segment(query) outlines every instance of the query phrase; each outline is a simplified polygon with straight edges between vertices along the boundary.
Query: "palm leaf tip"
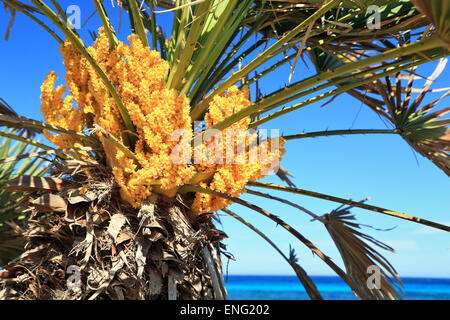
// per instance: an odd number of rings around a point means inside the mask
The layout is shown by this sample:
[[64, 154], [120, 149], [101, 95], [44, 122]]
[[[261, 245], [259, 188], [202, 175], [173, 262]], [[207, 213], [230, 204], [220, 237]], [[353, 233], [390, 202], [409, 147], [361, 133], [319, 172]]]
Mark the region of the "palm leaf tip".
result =
[[[350, 207], [341, 207], [324, 216], [325, 225], [343, 260], [348, 276], [358, 289], [358, 291], [353, 293], [362, 299], [373, 299], [388, 300], [402, 299], [403, 292], [401, 289], [402, 283], [392, 265], [378, 252], [369, 243], [388, 251], [395, 252], [392, 248], [368, 235], [359, 231], [360, 224], [354, 222], [355, 218], [350, 212]], [[377, 274], [378, 278], [371, 278], [372, 267], [380, 272]]]
[[32, 137], [36, 134], [42, 132], [42, 129], [38, 128], [26, 127], [24, 129], [24, 127], [20, 122], [20, 117], [13, 109], [4, 99], [0, 98], [0, 115], [3, 115], [8, 117], [14, 120], [19, 120], [18, 122], [13, 123], [9, 121], [5, 120], [6, 121], [0, 120], [0, 126], [4, 126], [10, 128], [17, 129], [19, 134], [26, 133], [27, 138], [28, 137]]
[[37, 9], [33, 7], [19, 1], [15, 0], [6, 0], [2, 2], [6, 11], [6, 12], [10, 11], [11, 15], [10, 21], [9, 21], [5, 35], [5, 38], [6, 42], [9, 38], [10, 33], [15, 19], [17, 9], [18, 10], [25, 11], [31, 13], [32, 13], [38, 10]]
[[319, 291], [314, 283], [303, 268], [298, 264], [298, 259], [296, 255], [295, 251], [290, 245], [289, 252], [289, 257], [288, 259], [290, 264], [294, 270], [298, 278], [301, 282], [303, 286], [312, 300], [323, 300], [323, 299]]
[[289, 186], [292, 187], [296, 187], [296, 186], [291, 180], [289, 177], [294, 177], [294, 175], [289, 172], [284, 168], [281, 166], [279, 166], [279, 168], [277, 172], [276, 173], [277, 176]]

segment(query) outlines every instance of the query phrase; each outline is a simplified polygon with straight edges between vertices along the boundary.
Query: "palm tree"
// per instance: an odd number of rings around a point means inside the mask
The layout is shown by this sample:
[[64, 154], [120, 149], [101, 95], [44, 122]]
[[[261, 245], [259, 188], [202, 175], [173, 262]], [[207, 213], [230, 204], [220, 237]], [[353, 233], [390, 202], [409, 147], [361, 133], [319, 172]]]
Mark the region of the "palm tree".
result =
[[[46, 122], [40, 122], [13, 114], [0, 114], [1, 124], [42, 129], [48, 140], [57, 146], [39, 145], [46, 153], [55, 155], [50, 175], [45, 177], [23, 176], [6, 182], [9, 191], [32, 191], [27, 224], [22, 233], [27, 240], [24, 253], [5, 267], [0, 298], [51, 299], [226, 299], [227, 295], [222, 276], [223, 233], [216, 228], [216, 211], [220, 210], [243, 223], [266, 240], [291, 266], [312, 299], [321, 299], [320, 293], [301, 266], [293, 249], [286, 255], [267, 235], [226, 207], [232, 203], [243, 205], [263, 215], [286, 229], [337, 273], [360, 299], [401, 299], [401, 282], [394, 268], [373, 246], [388, 250], [393, 249], [361, 232], [349, 209], [356, 207], [449, 231], [449, 226], [367, 204], [298, 188], [289, 180], [287, 171], [281, 168], [277, 174], [288, 186], [257, 182], [278, 165], [278, 160], [293, 139], [348, 134], [399, 134], [420, 153], [429, 158], [448, 174], [448, 120], [438, 120], [444, 111], [428, 113], [436, 103], [420, 107], [429, 84], [410, 106], [413, 76], [406, 87], [399, 81], [421, 64], [448, 57], [448, 5], [442, 1], [422, 1], [419, 12], [412, 1], [378, 1], [381, 29], [367, 29], [369, 1], [343, 0], [315, 1], [206, 0], [200, 1], [116, 1], [128, 15], [133, 34], [128, 38], [130, 45], [119, 41], [101, 1], [93, 0], [102, 24], [92, 46], [87, 48], [75, 29], [68, 27], [66, 13], [56, 0], [51, 0], [52, 8], [42, 0], [31, 0], [32, 6], [13, 0], [1, 0], [10, 10], [27, 15], [53, 36], [60, 46], [66, 69], [66, 85], [70, 94], [63, 99], [65, 87], [53, 88], [57, 75], [50, 72], [42, 87], [42, 111]], [[393, 125], [393, 129], [341, 130], [304, 133], [276, 138], [259, 136], [257, 130], [262, 124], [296, 110], [343, 93], [355, 96]], [[289, 204], [323, 223], [338, 248], [345, 265], [345, 272], [309, 240], [279, 217], [239, 197], [244, 192]], [[262, 95], [258, 81], [278, 71], [281, 66], [292, 62], [292, 74], [300, 57], [309, 57], [317, 71], [277, 91]], [[293, 202], [261, 192], [261, 188], [305, 195], [339, 203], [344, 205], [326, 215], [319, 216]], [[231, 136], [232, 149], [242, 147], [243, 163], [233, 154], [232, 161], [223, 163], [221, 138], [230, 138], [228, 129], [250, 131], [249, 138], [239, 145], [239, 136]], [[156, 20], [156, 5], [174, 12], [171, 36], [167, 40]], [[366, 287], [366, 268], [374, 264], [381, 268], [380, 290]], [[176, 162], [171, 157], [176, 150], [184, 161]], [[256, 162], [248, 162], [253, 151], [258, 155]], [[182, 134], [173, 139], [173, 133], [182, 128]], [[242, 66], [244, 57], [251, 61]]]

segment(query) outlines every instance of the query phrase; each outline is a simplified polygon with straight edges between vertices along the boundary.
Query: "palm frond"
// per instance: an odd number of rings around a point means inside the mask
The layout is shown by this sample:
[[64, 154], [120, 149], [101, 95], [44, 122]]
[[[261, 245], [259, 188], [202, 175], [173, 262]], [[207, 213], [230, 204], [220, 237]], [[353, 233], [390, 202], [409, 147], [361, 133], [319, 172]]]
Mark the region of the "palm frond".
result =
[[108, 37], [109, 43], [112, 48], [115, 48], [118, 42], [117, 38], [115, 34], [114, 28], [113, 28], [108, 16], [107, 15], [104, 7], [101, 1], [97, 0], [94, 0], [94, 4], [96, 8], [96, 10], [101, 20], [104, 27], [104, 29]]
[[426, 225], [434, 228], [450, 232], [450, 227], [439, 223], [416, 217], [379, 207], [370, 205], [363, 203], [351, 200], [341, 198], [312, 191], [296, 188], [281, 186], [268, 183], [254, 182], [248, 182], [248, 186], [258, 187], [263, 188], [287, 192], [304, 195], [329, 201], [331, 201], [356, 207], [402, 219], [421, 224]]
[[[43, 12], [67, 37], [75, 46], [91, 65], [98, 74], [114, 99], [116, 103], [124, 123], [126, 127], [131, 133], [135, 132], [135, 128], [123, 103], [114, 86], [104, 71], [99, 65], [95, 59], [90, 55], [80, 37], [70, 28], [66, 24], [57, 14], [44, 3], [41, 1], [31, 0], [33, 4]], [[135, 136], [130, 133], [129, 140], [132, 145], [135, 140]]]
[[178, 190], [181, 193], [197, 192], [209, 194], [219, 197], [221, 197], [246, 207], [263, 215], [282, 227], [290, 233], [306, 246], [332, 269], [358, 296], [362, 296], [360, 289], [352, 282], [341, 268], [333, 262], [331, 258], [326, 255], [319, 249], [309, 239], [305, 238], [302, 234], [276, 215], [275, 215], [252, 203], [246, 201], [239, 198], [233, 197], [227, 194], [198, 186], [190, 185], [185, 185]]
[[80, 139], [89, 145], [97, 146], [101, 143], [97, 139], [92, 136], [83, 133], [77, 132], [56, 126], [51, 125], [46, 123], [31, 119], [22, 116], [12, 115], [5, 115], [0, 113], [0, 124], [8, 128], [12, 128], [16, 129], [21, 128], [25, 128], [28, 130], [34, 130], [35, 133], [39, 132], [43, 129], [60, 133], [62, 133], [76, 137]]
[[[370, 244], [393, 253], [394, 249], [370, 236], [359, 231], [360, 224], [354, 222], [355, 218], [350, 212], [351, 207], [345, 207], [334, 210], [330, 213], [321, 217], [326, 220], [325, 226], [339, 251], [346, 268], [347, 274], [364, 295], [359, 297], [363, 299], [401, 299], [403, 293], [400, 288], [403, 285], [395, 270], [385, 257], [375, 250]], [[370, 268], [379, 270], [375, 276], [379, 274], [379, 279], [373, 283], [368, 281]]]
[[284, 168], [285, 167], [280, 166], [278, 171], [277, 171], [276, 175], [289, 186], [292, 187], [296, 187], [296, 186], [291, 180], [289, 177], [295, 178], [293, 177], [295, 176]]
[[2, 0], [7, 11], [10, 10], [12, 15], [8, 28], [6, 33], [5, 40], [7, 40], [15, 17], [16, 11], [19, 11], [45, 29], [58, 43], [62, 44], [63, 40], [50, 28], [46, 24], [36, 17], [35, 13], [42, 13], [36, 8], [28, 5], [16, 0]]
[[441, 59], [436, 68], [434, 73], [428, 78], [423, 88], [419, 92], [414, 101], [411, 101], [415, 76], [415, 69], [412, 69], [407, 77], [408, 81], [406, 88], [402, 83], [403, 78], [400, 73], [392, 78], [386, 77], [385, 82], [379, 80], [374, 84], [369, 84], [370, 93], [380, 96], [378, 100], [370, 100], [370, 95], [363, 94], [356, 90], [353, 95], [368, 105], [373, 110], [393, 125], [398, 133], [419, 153], [430, 160], [450, 177], [450, 130], [448, 126], [450, 121], [442, 118], [446, 113], [450, 112], [450, 107], [442, 108], [438, 110], [434, 110], [438, 103], [450, 95], [450, 90], [446, 92], [439, 98], [427, 104], [423, 104], [424, 99], [428, 92], [432, 84], [445, 68], [448, 59]]
[[[313, 220], [322, 222], [325, 226], [336, 245], [344, 262], [348, 276], [361, 291], [354, 293], [362, 299], [401, 299], [401, 295], [396, 290], [397, 285], [389, 283], [388, 272], [401, 286], [401, 282], [395, 270], [385, 258], [370, 246], [367, 242], [374, 244], [383, 249], [393, 252], [392, 248], [357, 230], [361, 226], [353, 221], [355, 218], [350, 212], [351, 207], [341, 207], [328, 214], [322, 216], [318, 216], [307, 209], [285, 199], [262, 193], [251, 190], [247, 190], [248, 193], [281, 202], [287, 204], [304, 212], [313, 217]], [[372, 283], [368, 284], [368, 271], [369, 267], [379, 268], [379, 278], [377, 281], [378, 288], [373, 287]]]
[[[39, 133], [43, 133], [41, 128], [31, 127], [26, 127], [24, 128], [21, 124], [15, 123], [11, 123], [6, 121], [2, 121], [0, 118], [0, 126], [4, 126], [18, 130], [18, 133], [21, 134], [22, 132], [26, 132], [28, 137], [30, 138]], [[12, 118], [19, 120], [19, 116], [13, 109], [4, 99], [0, 98], [0, 115], [5, 115]]]

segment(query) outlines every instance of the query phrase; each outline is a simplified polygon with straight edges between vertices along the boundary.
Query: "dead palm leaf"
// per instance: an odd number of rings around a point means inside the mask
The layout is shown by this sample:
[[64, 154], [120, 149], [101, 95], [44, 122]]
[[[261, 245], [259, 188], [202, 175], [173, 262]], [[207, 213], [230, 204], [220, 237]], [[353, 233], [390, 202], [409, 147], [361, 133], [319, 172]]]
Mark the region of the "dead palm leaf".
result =
[[23, 250], [25, 243], [24, 237], [18, 234], [13, 231], [9, 230], [10, 231], [6, 231], [0, 232], [0, 266], [3, 266], [7, 263], [12, 259], [20, 255]]
[[[298, 194], [343, 204], [352, 206], [379, 213], [398, 218], [424, 225], [434, 228], [450, 232], [450, 226], [439, 223], [425, 219], [420, 218], [403, 213], [394, 211], [379, 207], [370, 205], [363, 203], [330, 195], [308, 190], [283, 186], [274, 184], [257, 182], [254, 181], [247, 183], [247, 186], [269, 189]], [[287, 203], [286, 200], [281, 201]], [[274, 198], [273, 196], [270, 197]]]
[[[347, 275], [340, 267], [333, 262], [331, 258], [326, 255], [319, 249], [310, 240], [306, 238], [298, 231], [277, 216], [269, 212], [254, 204], [236, 197], [232, 197], [227, 194], [198, 186], [190, 185], [185, 185], [180, 189], [180, 193], [199, 192], [213, 195], [219, 197], [221, 197], [246, 207], [263, 215], [270, 219], [282, 227], [290, 233], [306, 246], [323, 261], [356, 293], [360, 296], [362, 295], [360, 289]], [[291, 259], [293, 258], [291, 254]]]
[[[354, 222], [355, 218], [349, 211], [350, 207], [346, 207], [335, 210], [323, 217], [326, 221], [325, 225], [329, 233], [337, 247], [344, 262], [347, 274], [364, 295], [359, 298], [366, 299], [401, 299], [401, 290], [399, 286], [403, 284], [398, 277], [397, 273], [390, 263], [378, 252], [372, 247], [369, 243], [391, 252], [395, 252], [392, 248], [368, 235], [358, 231], [360, 224]], [[379, 270], [379, 281], [373, 288], [368, 280], [368, 269], [373, 266]]]
[[280, 165], [279, 169], [276, 174], [282, 181], [286, 182], [288, 186], [292, 187], [296, 187], [296, 186], [291, 180], [289, 177], [291, 177], [293, 178], [294, 176], [284, 168], [281, 166]]
[[247, 189], [248, 193], [275, 200], [287, 204], [300, 210], [308, 214], [325, 225], [332, 238], [337, 246], [346, 267], [348, 277], [352, 280], [359, 291], [354, 291], [355, 295], [362, 299], [388, 299], [401, 298], [396, 290], [390, 283], [385, 281], [387, 277], [385, 272], [380, 269], [379, 288], [368, 288], [368, 276], [367, 271], [369, 267], [373, 266], [377, 269], [379, 264], [386, 270], [392, 274], [395, 280], [401, 283], [396, 274], [395, 270], [387, 260], [365, 242], [363, 240], [367, 241], [389, 251], [394, 252], [392, 248], [378, 241], [373, 238], [352, 228], [359, 228], [360, 224], [349, 222], [356, 219], [349, 212], [350, 206], [342, 209], [342, 206], [328, 214], [320, 217], [308, 210], [296, 204], [281, 198]]

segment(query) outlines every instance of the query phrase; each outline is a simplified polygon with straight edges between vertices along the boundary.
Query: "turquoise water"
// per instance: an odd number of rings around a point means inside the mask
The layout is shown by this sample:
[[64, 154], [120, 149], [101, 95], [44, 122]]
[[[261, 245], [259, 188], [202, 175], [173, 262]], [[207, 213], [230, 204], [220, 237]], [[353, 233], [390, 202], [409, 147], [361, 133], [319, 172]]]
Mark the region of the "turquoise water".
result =
[[[236, 300], [300, 300], [309, 298], [298, 279], [294, 276], [251, 276], [229, 275], [226, 284], [228, 290], [229, 298]], [[419, 300], [450, 300], [450, 279], [424, 278], [401, 278], [404, 285], [403, 291], [408, 295], [404, 299]], [[355, 299], [349, 288], [340, 278], [331, 276], [313, 276], [312, 279], [321, 293], [324, 299], [343, 300]]]

